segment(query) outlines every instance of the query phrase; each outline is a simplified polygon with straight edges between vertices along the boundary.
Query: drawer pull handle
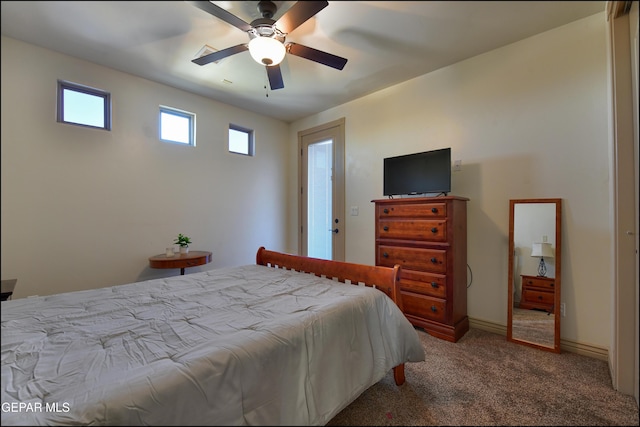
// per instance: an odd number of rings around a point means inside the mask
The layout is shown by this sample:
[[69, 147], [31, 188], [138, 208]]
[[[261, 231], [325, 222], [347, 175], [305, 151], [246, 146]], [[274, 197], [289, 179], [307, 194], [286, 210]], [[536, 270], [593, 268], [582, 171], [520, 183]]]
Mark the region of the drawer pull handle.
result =
[[435, 214], [436, 213], [438, 212], [438, 209], [434, 207], [431, 209], [431, 212]]
[[437, 227], [432, 227], [431, 229], [432, 233], [436, 234], [438, 231]]
[[388, 256], [389, 256], [387, 252], [384, 252], [383, 255], [384, 258], [388, 258]]
[[550, 283], [550, 287], [554, 287], [554, 283]]
[[388, 212], [390, 211], [386, 208], [382, 211], [386, 214], [390, 213]]
[[389, 229], [389, 227], [388, 226], [384, 226], [383, 229], [384, 231], [388, 231]]
[[436, 311], [437, 313], [437, 309], [435, 305], [432, 305], [431, 307], [431, 311], [435, 313]]
[[431, 262], [435, 264], [437, 263], [437, 259], [436, 257], [432, 257], [431, 260]]
[[431, 284], [432, 288], [436, 288], [436, 290], [439, 286], [437, 282], [431, 282]]
[[538, 296], [538, 299], [541, 300], [542, 300], [542, 296]]

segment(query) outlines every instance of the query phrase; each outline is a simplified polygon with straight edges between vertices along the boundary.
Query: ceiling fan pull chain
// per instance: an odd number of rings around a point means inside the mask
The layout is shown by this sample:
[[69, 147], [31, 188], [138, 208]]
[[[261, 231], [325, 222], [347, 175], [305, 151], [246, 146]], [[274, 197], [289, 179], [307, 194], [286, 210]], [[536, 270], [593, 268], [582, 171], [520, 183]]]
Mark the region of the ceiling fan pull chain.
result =
[[269, 88], [270, 88], [269, 84], [268, 75], [265, 75], [263, 78], [263, 88], [265, 91], [265, 97], [268, 98], [269, 96]]

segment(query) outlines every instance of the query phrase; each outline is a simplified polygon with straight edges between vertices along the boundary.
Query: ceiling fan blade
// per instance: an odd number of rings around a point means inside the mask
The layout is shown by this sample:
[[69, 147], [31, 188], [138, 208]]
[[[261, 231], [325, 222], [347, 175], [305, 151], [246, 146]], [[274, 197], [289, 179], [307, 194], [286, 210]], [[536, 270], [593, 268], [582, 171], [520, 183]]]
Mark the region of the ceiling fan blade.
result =
[[275, 24], [279, 30], [285, 33], [290, 33], [327, 6], [329, 1], [298, 1], [282, 16], [278, 20]]
[[274, 90], [284, 88], [281, 70], [279, 64], [272, 66], [266, 66], [266, 68], [271, 90]]
[[347, 59], [312, 48], [302, 45], [294, 43], [287, 43], [287, 52], [293, 55], [297, 56], [316, 62], [332, 67], [339, 70], [343, 69], [347, 62]]
[[200, 65], [205, 65], [225, 58], [235, 54], [243, 52], [248, 50], [247, 44], [241, 44], [235, 46], [218, 51], [208, 54], [192, 60], [193, 63]]
[[249, 31], [252, 28], [250, 24], [241, 19], [222, 8], [208, 1], [185, 1], [188, 3], [240, 29], [245, 32]]

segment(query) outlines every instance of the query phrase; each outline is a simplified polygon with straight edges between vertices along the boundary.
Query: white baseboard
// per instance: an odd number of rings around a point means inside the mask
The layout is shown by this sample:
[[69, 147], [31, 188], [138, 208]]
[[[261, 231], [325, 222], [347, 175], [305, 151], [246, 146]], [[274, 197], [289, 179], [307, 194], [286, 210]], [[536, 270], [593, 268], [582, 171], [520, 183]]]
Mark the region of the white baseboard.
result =
[[[609, 349], [589, 344], [581, 343], [561, 338], [561, 350], [594, 358], [608, 362], [608, 350]], [[469, 318], [470, 328], [477, 328], [485, 331], [502, 335], [506, 337], [507, 326], [484, 320]]]

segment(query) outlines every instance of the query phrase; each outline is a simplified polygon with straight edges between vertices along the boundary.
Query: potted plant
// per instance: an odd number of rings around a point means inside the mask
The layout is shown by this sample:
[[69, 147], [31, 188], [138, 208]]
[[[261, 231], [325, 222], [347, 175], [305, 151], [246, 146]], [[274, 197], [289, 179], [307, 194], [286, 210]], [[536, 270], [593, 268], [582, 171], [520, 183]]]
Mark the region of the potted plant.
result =
[[178, 234], [178, 237], [175, 239], [174, 244], [176, 244], [180, 246], [180, 253], [184, 254], [188, 253], [189, 249], [189, 244], [193, 243], [192, 242], [190, 238], [182, 234]]

